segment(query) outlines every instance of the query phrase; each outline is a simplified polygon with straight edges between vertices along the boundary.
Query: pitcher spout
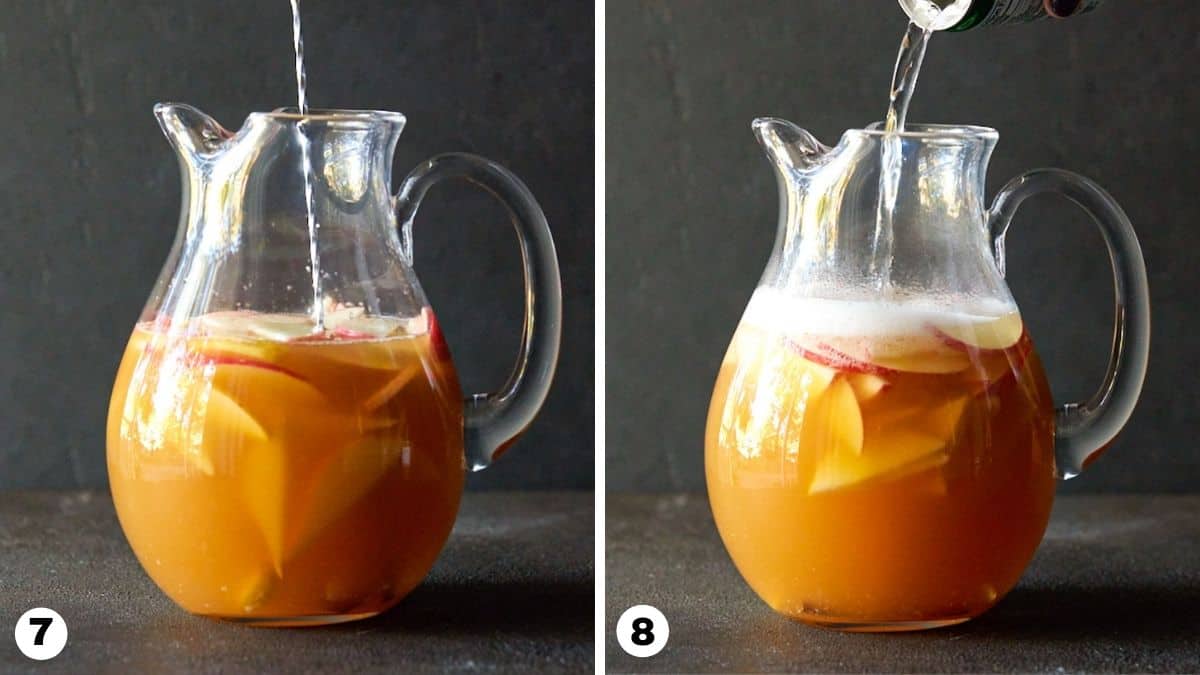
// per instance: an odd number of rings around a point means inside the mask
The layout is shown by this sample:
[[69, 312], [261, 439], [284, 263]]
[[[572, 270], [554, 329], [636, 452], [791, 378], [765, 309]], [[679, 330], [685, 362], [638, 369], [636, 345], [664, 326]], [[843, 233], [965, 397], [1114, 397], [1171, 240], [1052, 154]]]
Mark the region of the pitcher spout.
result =
[[212, 117], [192, 106], [184, 103], [157, 103], [153, 110], [166, 137], [177, 150], [188, 156], [208, 155], [220, 151], [234, 134], [223, 127]]
[[757, 118], [751, 125], [756, 137], [771, 159], [781, 168], [801, 170], [811, 167], [822, 162], [831, 149], [819, 142], [812, 134], [790, 122], [779, 118]]

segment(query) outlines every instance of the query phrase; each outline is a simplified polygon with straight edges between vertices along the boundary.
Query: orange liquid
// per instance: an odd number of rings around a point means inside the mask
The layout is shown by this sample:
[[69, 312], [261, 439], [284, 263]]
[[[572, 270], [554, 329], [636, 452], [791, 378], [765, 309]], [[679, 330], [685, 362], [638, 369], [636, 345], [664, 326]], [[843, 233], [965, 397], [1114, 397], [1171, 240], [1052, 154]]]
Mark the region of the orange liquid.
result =
[[372, 615], [394, 605], [426, 576], [452, 527], [464, 481], [461, 395], [451, 363], [438, 354], [428, 332], [375, 339], [289, 341], [162, 331], [146, 323], [136, 327], [121, 363], [110, 405], [107, 434], [109, 476], [117, 513], [131, 546], [148, 574], [174, 601], [192, 613], [270, 624], [320, 623]]
[[846, 353], [879, 354], [895, 347], [865, 339], [795, 338], [748, 324], [739, 327], [718, 377], [706, 426], [706, 470], [709, 495], [717, 526], [734, 563], [753, 590], [777, 612], [810, 623], [857, 630], [904, 630], [956, 623], [982, 613], [1015, 585], [1041, 539], [1049, 516], [1054, 490], [1052, 407], [1047, 384], [1029, 339], [1017, 322], [1020, 338], [1004, 349], [975, 349], [950, 341], [918, 340], [920, 350], [907, 356], [877, 358], [882, 365], [857, 360]]

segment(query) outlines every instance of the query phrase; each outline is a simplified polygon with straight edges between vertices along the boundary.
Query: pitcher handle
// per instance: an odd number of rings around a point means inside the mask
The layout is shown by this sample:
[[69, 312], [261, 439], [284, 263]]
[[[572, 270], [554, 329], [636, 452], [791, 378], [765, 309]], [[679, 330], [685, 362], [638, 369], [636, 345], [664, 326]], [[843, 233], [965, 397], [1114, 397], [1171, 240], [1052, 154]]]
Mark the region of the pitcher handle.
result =
[[1059, 478], [1067, 479], [1075, 477], [1107, 448], [1130, 417], [1140, 394], [1147, 368], [1150, 334], [1150, 309], [1147, 275], [1142, 253], [1134, 230], [1127, 216], [1111, 195], [1090, 179], [1065, 170], [1041, 169], [1026, 173], [1010, 181], [997, 195], [989, 212], [989, 229], [1000, 271], [1004, 273], [1004, 245], [1006, 232], [1018, 207], [1027, 197], [1045, 192], [1062, 194], [1088, 212], [1100, 230], [1108, 250], [1113, 271], [1115, 295], [1115, 321], [1112, 352], [1105, 377], [1098, 391], [1087, 402], [1066, 404], [1057, 408], [1055, 422], [1056, 462]]
[[404, 180], [393, 202], [407, 256], [411, 259], [412, 224], [423, 197], [435, 183], [448, 178], [461, 178], [481, 187], [499, 200], [508, 211], [518, 239], [523, 265], [525, 292], [525, 308], [519, 353], [512, 373], [499, 391], [466, 397], [464, 408], [464, 438], [467, 461], [471, 470], [480, 470], [490, 465], [530, 424], [546, 398], [557, 363], [561, 329], [561, 284], [555, 248], [544, 213], [526, 186], [512, 173], [492, 161], [471, 154], [451, 153], [434, 157], [417, 166]]

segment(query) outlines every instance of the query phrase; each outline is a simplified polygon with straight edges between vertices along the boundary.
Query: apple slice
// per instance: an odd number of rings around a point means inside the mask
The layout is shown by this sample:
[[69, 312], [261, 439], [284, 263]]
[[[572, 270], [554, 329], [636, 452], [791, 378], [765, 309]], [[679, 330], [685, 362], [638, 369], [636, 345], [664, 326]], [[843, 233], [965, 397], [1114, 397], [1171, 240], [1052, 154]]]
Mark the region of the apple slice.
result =
[[402, 428], [394, 428], [385, 431], [366, 435], [334, 453], [315, 472], [315, 481], [296, 518], [292, 521], [294, 526], [288, 536], [285, 556], [290, 557], [300, 552], [316, 537], [365, 496], [374, 485], [406, 455], [411, 452], [407, 439], [407, 432]]
[[862, 403], [873, 399], [877, 396], [885, 389], [890, 386], [890, 382], [881, 376], [869, 373], [852, 373], [845, 376], [859, 402]]
[[324, 321], [327, 328], [336, 328], [342, 325], [346, 322], [356, 319], [364, 315], [365, 309], [360, 306], [327, 306], [324, 316]]
[[214, 312], [201, 316], [198, 321], [206, 335], [217, 337], [253, 337], [282, 342], [312, 336], [315, 326], [311, 317], [297, 314], [265, 314], [241, 310], [224, 312]]
[[248, 327], [252, 335], [265, 339], [283, 342], [310, 336], [314, 333], [315, 325], [311, 317], [301, 315], [279, 314], [254, 314], [247, 321]]
[[[921, 403], [917, 406], [898, 410], [885, 418], [875, 414], [870, 417], [870, 428], [859, 456], [839, 456], [832, 454], [824, 456], [819, 464], [810, 487], [811, 494], [849, 487], [870, 481], [893, 480], [940, 467], [948, 461], [947, 444], [952, 440], [968, 400], [967, 395], [940, 402]], [[944, 477], [941, 486], [940, 493], [944, 495]]]
[[207, 401], [195, 413], [201, 421], [199, 438], [192, 433], [193, 429], [180, 429], [179, 442], [185, 458], [195, 467], [206, 475], [213, 476], [216, 472], [216, 459], [212, 453], [224, 449], [240, 450], [250, 445], [267, 441], [267, 432], [257, 420], [228, 396], [219, 390], [211, 388], [207, 393]]
[[970, 358], [963, 351], [948, 348], [932, 336], [905, 336], [905, 339], [883, 339], [858, 345], [847, 342], [824, 341], [809, 345], [802, 345], [794, 341], [788, 341], [793, 349], [808, 359], [844, 373], [862, 373], [885, 377], [904, 372], [926, 374], [946, 374], [962, 371], [970, 365]]
[[878, 354], [872, 353], [870, 357], [871, 362], [877, 366], [891, 371], [924, 374], [948, 374], [960, 372], [968, 368], [971, 364], [971, 360], [965, 352], [948, 349], [935, 351], [915, 352], [900, 354]]
[[239, 363], [264, 367], [274, 367], [278, 359], [278, 344], [273, 342], [229, 336], [202, 336], [189, 339], [187, 349], [199, 355], [199, 361], [213, 363]]
[[217, 366], [212, 376], [213, 386], [234, 400], [269, 431], [282, 427], [286, 421], [302, 422], [294, 417], [318, 411], [326, 411], [331, 407], [324, 395], [296, 373], [269, 363], [248, 363], [238, 360], [226, 360], [214, 359], [213, 363]]
[[819, 461], [808, 491], [810, 495], [825, 493], [848, 488], [870, 482], [895, 479], [940, 466], [948, 460], [948, 456], [943, 450], [946, 441], [930, 434], [908, 429], [897, 429], [887, 433], [868, 438], [860, 453], [830, 452], [823, 455]]
[[345, 320], [337, 325], [334, 330], [335, 334], [341, 333], [362, 336], [377, 339], [391, 336], [404, 332], [407, 323], [393, 317], [378, 317], [359, 316]]
[[362, 306], [347, 306], [329, 310], [325, 313], [325, 326], [329, 334], [336, 338], [347, 339], [377, 339], [406, 332], [410, 320], [380, 316], [367, 316]]
[[221, 364], [212, 375], [213, 390], [225, 394], [258, 423], [266, 433], [269, 441], [250, 444], [239, 452], [237, 471], [243, 501], [259, 528], [276, 572], [281, 573], [284, 554], [284, 527], [289, 515], [286, 486], [294, 482], [314, 458], [313, 453], [342, 444], [356, 432], [345, 416], [314, 387], [303, 380], [275, 370], [240, 364]]
[[296, 345], [297, 352], [326, 363], [325, 365], [340, 368], [348, 367], [380, 372], [368, 373], [372, 378], [384, 377], [412, 363], [420, 361], [423, 344], [418, 337], [398, 337], [383, 339], [372, 338], [357, 339], [350, 341], [306, 342]]
[[720, 437], [746, 458], [754, 457], [777, 448], [774, 439], [781, 436], [799, 439], [806, 424], [805, 419], [812, 406], [816, 405], [837, 374], [835, 370], [804, 358], [801, 351], [785, 339], [781, 345], [778, 337], [742, 326], [733, 340], [721, 369], [731, 371], [728, 389], [730, 395], [721, 412]]
[[278, 342], [311, 336], [313, 323], [308, 318], [291, 315], [261, 315], [245, 311], [207, 313], [197, 320], [201, 333], [190, 341], [190, 349], [201, 353], [206, 360], [215, 363], [239, 363], [267, 368], [280, 368], [277, 364], [279, 353]]
[[804, 416], [801, 440], [802, 446], [811, 452], [819, 452], [829, 456], [837, 455], [856, 456], [863, 450], [863, 420], [858, 402], [850, 385], [843, 378], [836, 378], [821, 397], [810, 403]]
[[262, 535], [275, 573], [281, 577], [284, 552], [284, 530], [287, 509], [286, 496], [286, 486], [288, 482], [288, 460], [285, 450], [277, 444], [265, 443], [248, 449], [239, 463], [239, 476], [242, 499]]
[[810, 362], [844, 373], [868, 373], [876, 375], [887, 375], [895, 372], [858, 358], [827, 343], [818, 343], [811, 345], [803, 345], [795, 340], [785, 339], [785, 342], [793, 352]]
[[234, 354], [218, 352], [206, 354], [200, 359], [200, 363], [209, 364], [218, 366], [229, 365], [252, 367], [279, 373], [301, 381], [306, 381], [305, 377], [296, 372], [279, 365], [267, 359], [250, 356], [243, 357], [234, 352]]
[[394, 377], [364, 400], [362, 408], [368, 412], [373, 412], [390, 400], [407, 386], [422, 370], [422, 365], [419, 359], [412, 359], [398, 370]]
[[835, 370], [815, 362], [802, 358], [790, 360], [786, 370], [788, 376], [794, 384], [800, 385], [803, 389], [806, 400], [811, 401], [825, 393], [832, 383], [837, 374]]
[[426, 306], [422, 308], [422, 312], [421, 316], [425, 319], [424, 325], [428, 333], [433, 352], [440, 361], [451, 361], [451, 353], [436, 317], [431, 307]]
[[968, 397], [960, 396], [939, 405], [918, 418], [923, 429], [935, 435], [945, 443], [950, 441], [953, 437], [959, 421], [962, 416]]
[[961, 350], [977, 349], [982, 350], [999, 350], [1009, 348], [1018, 341], [1023, 331], [1023, 324], [1019, 313], [1014, 311], [996, 318], [975, 322], [948, 323], [932, 326], [933, 331], [948, 345]]
[[194, 321], [204, 335], [231, 337], [246, 337], [251, 335], [246, 321], [255, 313], [248, 310], [233, 310], [212, 312], [197, 317]]

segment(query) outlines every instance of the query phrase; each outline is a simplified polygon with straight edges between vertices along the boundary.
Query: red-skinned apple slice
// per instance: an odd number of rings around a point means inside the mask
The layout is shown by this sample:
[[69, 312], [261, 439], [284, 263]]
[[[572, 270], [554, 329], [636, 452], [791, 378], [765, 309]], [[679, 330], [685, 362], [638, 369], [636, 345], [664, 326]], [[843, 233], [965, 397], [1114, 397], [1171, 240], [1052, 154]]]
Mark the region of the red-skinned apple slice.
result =
[[824, 342], [803, 346], [793, 341], [788, 341], [793, 349], [809, 360], [835, 369], [844, 373], [858, 373], [886, 377], [901, 373], [944, 374], [959, 372], [970, 366], [970, 358], [963, 352], [943, 347], [938, 349], [936, 340], [921, 340], [896, 343], [883, 342], [869, 345], [861, 356], [851, 353], [840, 347]]
[[451, 361], [451, 356], [450, 351], [435, 315], [431, 307], [424, 307], [422, 310], [422, 316], [425, 320], [434, 354], [442, 361]]
[[808, 361], [845, 373], [865, 373], [875, 375], [884, 375], [895, 374], [896, 371], [881, 367], [875, 364], [858, 359], [826, 343], [819, 343], [809, 346], [804, 346], [793, 340], [787, 338], [786, 343], [790, 349]]
[[[779, 357], [768, 362], [765, 367], [778, 371], [783, 376], [791, 380], [791, 384], [799, 386], [803, 389], [794, 391], [801, 396], [803, 401], [807, 401], [823, 394], [837, 374], [836, 370], [807, 357], [804, 350], [785, 338], [784, 342], [790, 348], [786, 352], [775, 352]], [[752, 368], [757, 369], [765, 365], [757, 362]]]
[[204, 363], [246, 365], [280, 371], [299, 379], [299, 375], [277, 365], [279, 348], [277, 343], [294, 339], [281, 340], [267, 335], [275, 325], [284, 326], [300, 337], [310, 336], [312, 325], [308, 318], [289, 315], [261, 315], [240, 311], [217, 312], [201, 316], [197, 322], [203, 333], [189, 340], [189, 347], [200, 354]]
[[268, 370], [292, 377], [301, 381], [308, 381], [302, 375], [274, 363], [266, 361], [234, 355], [218, 353], [214, 354], [203, 354], [199, 362], [219, 366], [223, 365], [246, 366]]

